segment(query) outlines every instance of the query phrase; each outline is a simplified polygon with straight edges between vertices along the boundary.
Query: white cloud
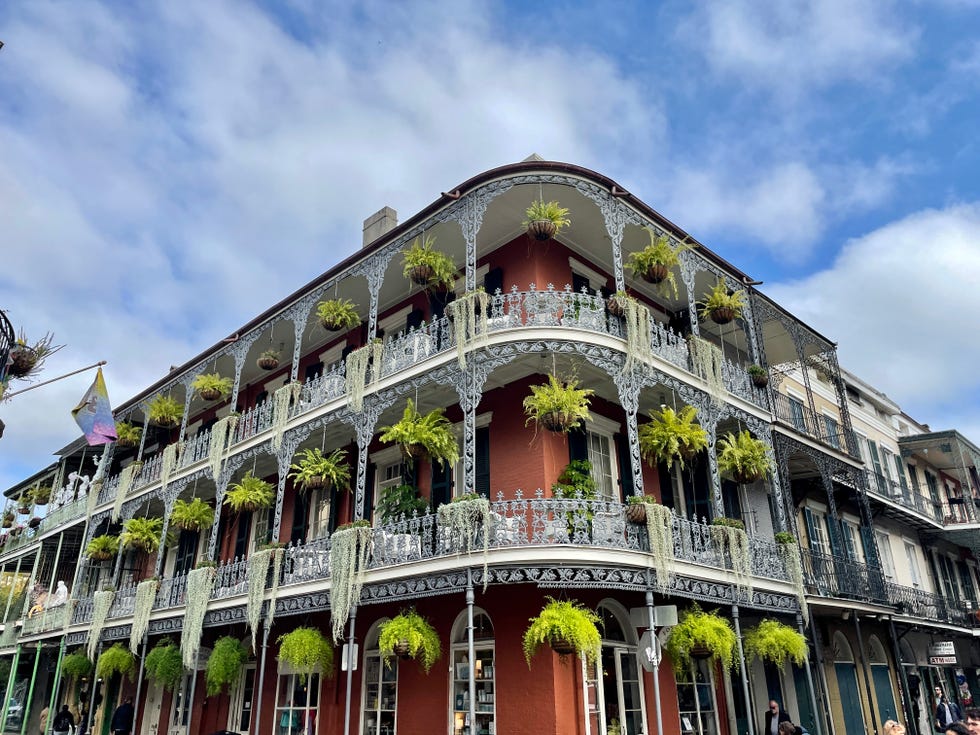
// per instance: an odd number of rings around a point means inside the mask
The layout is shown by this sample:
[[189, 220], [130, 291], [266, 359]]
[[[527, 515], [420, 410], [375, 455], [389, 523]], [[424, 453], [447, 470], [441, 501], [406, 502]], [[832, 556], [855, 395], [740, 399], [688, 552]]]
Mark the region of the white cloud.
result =
[[968, 426], [976, 428], [976, 417], [971, 414], [980, 398], [980, 341], [976, 340], [973, 320], [980, 311], [980, 202], [918, 212], [847, 243], [831, 267], [798, 281], [767, 287], [764, 291], [815, 328], [838, 342], [840, 363], [896, 400], [914, 418], [931, 424], [934, 429], [957, 428], [954, 421], [966, 421]]
[[736, 77], [750, 85], [770, 89], [795, 97], [812, 87], [823, 87], [843, 81], [868, 81], [886, 73], [914, 55], [918, 33], [914, 28], [903, 27], [891, 4], [872, 0], [786, 0], [777, 4], [760, 0], [734, 0], [730, 2], [706, 2], [693, 20], [685, 26], [683, 33], [703, 54], [708, 65], [719, 74]]

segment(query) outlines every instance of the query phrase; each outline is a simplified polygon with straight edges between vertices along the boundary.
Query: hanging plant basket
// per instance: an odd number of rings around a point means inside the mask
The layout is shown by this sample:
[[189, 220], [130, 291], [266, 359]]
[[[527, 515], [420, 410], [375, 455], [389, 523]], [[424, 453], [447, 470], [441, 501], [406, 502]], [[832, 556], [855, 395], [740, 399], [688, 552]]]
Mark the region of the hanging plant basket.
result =
[[13, 526], [14, 518], [9, 516], [5, 515], [0, 523], [1, 528], [9, 529]]
[[555, 411], [542, 414], [541, 421], [542, 425], [549, 431], [557, 433], [566, 433], [577, 425], [578, 419], [568, 412], [558, 411]]
[[304, 483], [304, 489], [311, 490], [322, 489], [326, 484], [326, 478], [321, 475], [315, 475], [307, 478]]
[[669, 271], [669, 266], [662, 264], [652, 264], [638, 274], [645, 281], [652, 284], [660, 284], [667, 278]]
[[406, 660], [412, 657], [411, 656], [409, 642], [405, 639], [403, 639], [393, 646], [393, 653], [401, 659]]
[[642, 503], [634, 503], [627, 506], [626, 515], [628, 521], [635, 524], [642, 525], [646, 523], [647, 515], [645, 505]]
[[528, 223], [527, 230], [528, 234], [538, 241], [546, 241], [552, 238], [557, 232], [557, 226], [553, 221], [546, 219], [533, 220]]
[[621, 318], [625, 313], [625, 295], [613, 295], [608, 298], [606, 304], [606, 310], [610, 315]]
[[199, 391], [201, 398], [207, 401], [215, 401], [221, 398], [222, 394], [221, 390], [213, 388], [206, 388]]
[[420, 264], [411, 267], [408, 271], [408, 278], [415, 284], [421, 286], [427, 286], [434, 275], [434, 270], [432, 266], [427, 264]]
[[165, 429], [172, 429], [178, 426], [178, 420], [173, 419], [169, 418], [158, 418], [153, 422], [159, 427]]
[[28, 526], [33, 529], [37, 528], [41, 525], [42, 519], [36, 516], [31, 518], [28, 522]]
[[697, 644], [690, 649], [690, 657], [697, 660], [705, 660], [709, 658], [713, 655], [712, 650], [707, 646], [703, 644]]
[[576, 649], [573, 643], [565, 639], [559, 639], [557, 640], [553, 640], [550, 644], [552, 649], [558, 654], [562, 656], [566, 656], [575, 653]]
[[21, 515], [25, 515], [29, 513], [31, 509], [32, 508], [28, 505], [19, 505], [18, 507], [18, 511]]
[[10, 529], [9, 535], [12, 537], [16, 537], [20, 535], [23, 530], [23, 526], [18, 526]]
[[279, 365], [279, 360], [277, 357], [269, 356], [261, 356], [257, 359], [256, 363], [259, 368], [263, 370], [270, 371], [276, 369]]
[[38, 357], [35, 350], [26, 346], [22, 346], [10, 351], [7, 368], [8, 375], [15, 378], [22, 378], [26, 376], [33, 370], [37, 363]]
[[412, 461], [417, 460], [425, 459], [428, 457], [428, 453], [424, 445], [420, 444], [402, 444], [401, 448], [404, 458]]
[[321, 324], [325, 330], [332, 332], [338, 332], [345, 329], [345, 324], [339, 321], [332, 319], [321, 319]]
[[736, 316], [735, 309], [728, 307], [720, 307], [710, 310], [709, 315], [712, 321], [719, 325], [724, 325], [733, 321]]
[[752, 374], [751, 377], [753, 385], [757, 388], [762, 389], [766, 388], [769, 382], [769, 376], [766, 374]]

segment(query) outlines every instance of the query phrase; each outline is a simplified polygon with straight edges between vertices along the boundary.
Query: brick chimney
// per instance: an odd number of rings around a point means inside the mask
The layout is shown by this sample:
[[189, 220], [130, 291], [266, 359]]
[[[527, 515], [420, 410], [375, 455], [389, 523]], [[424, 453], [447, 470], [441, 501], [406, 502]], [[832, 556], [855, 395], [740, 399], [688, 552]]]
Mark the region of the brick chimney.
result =
[[396, 227], [398, 223], [397, 216], [397, 212], [392, 208], [385, 206], [379, 211], [365, 219], [363, 225], [363, 236], [362, 247], [365, 247], [383, 235]]

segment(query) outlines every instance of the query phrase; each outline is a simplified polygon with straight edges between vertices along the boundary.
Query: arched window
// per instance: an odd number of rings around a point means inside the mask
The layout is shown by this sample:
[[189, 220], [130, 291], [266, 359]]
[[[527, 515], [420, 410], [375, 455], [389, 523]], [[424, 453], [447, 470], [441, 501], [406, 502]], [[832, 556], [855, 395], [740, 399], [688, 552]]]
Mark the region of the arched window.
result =
[[377, 647], [381, 624], [389, 619], [385, 618], [375, 622], [369, 630], [365, 638], [364, 649], [364, 674], [362, 690], [362, 735], [379, 735], [383, 733], [392, 735], [396, 732], [397, 709], [397, 687], [398, 665], [393, 662], [387, 667]]
[[599, 605], [597, 611], [601, 621], [602, 650], [598, 670], [587, 671], [586, 676], [589, 687], [594, 689], [594, 696], [590, 694], [589, 701], [595, 703], [589, 712], [597, 732], [607, 732], [616, 723], [620, 732], [633, 733], [647, 732], [642, 678], [637, 657], [637, 639], [635, 628], [631, 625], [628, 611], [619, 603], [613, 600], [604, 600]]
[[[466, 610], [458, 616], [451, 630], [451, 658], [452, 666], [450, 682], [450, 721], [453, 735], [467, 735], [471, 733], [491, 733], [496, 731], [495, 718], [495, 646], [493, 625], [487, 613], [479, 608], [473, 608], [473, 621], [474, 657], [471, 667], [468, 642], [468, 618]], [[470, 679], [472, 669], [475, 695], [475, 727], [470, 725]]]
[[833, 646], [832, 650], [835, 663], [854, 663], [853, 652], [849, 642], [846, 637], [841, 631], [836, 631], [833, 637]]

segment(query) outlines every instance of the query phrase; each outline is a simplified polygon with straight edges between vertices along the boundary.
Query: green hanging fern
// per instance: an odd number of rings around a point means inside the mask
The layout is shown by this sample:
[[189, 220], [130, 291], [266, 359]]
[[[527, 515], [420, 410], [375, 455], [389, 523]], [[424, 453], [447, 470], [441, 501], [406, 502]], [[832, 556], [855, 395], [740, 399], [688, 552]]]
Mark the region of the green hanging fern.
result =
[[692, 651], [701, 648], [728, 668], [732, 668], [735, 663], [736, 636], [730, 622], [716, 612], [705, 612], [695, 603], [691, 608], [683, 612], [678, 625], [672, 628], [665, 649], [671, 657], [675, 670], [680, 672], [688, 670], [692, 659]]
[[189, 531], [198, 531], [209, 528], [214, 524], [214, 509], [200, 498], [194, 498], [189, 502], [182, 499], [175, 501], [170, 520], [170, 524], [177, 528]]
[[103, 679], [110, 679], [114, 674], [124, 675], [132, 681], [135, 677], [136, 671], [136, 665], [134, 657], [131, 652], [120, 643], [116, 643], [101, 654], [96, 667], [96, 675]]
[[329, 642], [318, 629], [308, 627], [299, 627], [288, 633], [283, 635], [277, 640], [280, 646], [279, 653], [279, 658], [293, 667], [303, 681], [319, 667], [322, 675], [332, 678], [333, 674], [333, 649]]
[[771, 619], [766, 619], [754, 627], [746, 630], [743, 635], [743, 641], [747, 658], [751, 659], [757, 657], [765, 662], [769, 662], [784, 668], [787, 659], [791, 659], [796, 666], [802, 666], [806, 659], [808, 649], [805, 637], [795, 628]]
[[731, 310], [735, 318], [741, 318], [746, 304], [744, 291], [739, 289], [729, 294], [727, 286], [722, 278], [716, 284], [701, 303], [699, 314], [704, 319], [714, 318], [715, 313], [720, 309]]
[[442, 465], [447, 462], [451, 465], [455, 464], [459, 456], [459, 451], [457, 439], [450, 423], [445, 417], [443, 408], [437, 408], [424, 415], [418, 411], [412, 399], [408, 399], [401, 420], [390, 426], [382, 427], [382, 432], [379, 438], [382, 442], [400, 444], [406, 457], [415, 458], [426, 456]]
[[379, 650], [385, 658], [385, 663], [390, 666], [390, 658], [398, 654], [396, 650], [401, 645], [405, 646], [408, 657], [418, 659], [424, 671], [428, 674], [433, 664], [442, 656], [439, 635], [429, 622], [412, 609], [408, 609], [401, 612], [389, 621], [382, 623], [380, 630], [378, 644]]
[[272, 484], [256, 477], [249, 470], [240, 482], [232, 486], [227, 492], [223, 502], [228, 505], [236, 512], [253, 511], [271, 506], [275, 497]]
[[120, 447], [132, 447], [139, 443], [142, 435], [142, 427], [134, 426], [126, 422], [117, 422], [115, 425], [117, 436], [117, 442]]
[[322, 301], [318, 303], [316, 311], [323, 327], [330, 331], [337, 331], [350, 329], [360, 324], [360, 318], [357, 313], [356, 306], [351, 300], [338, 298]]
[[180, 648], [169, 639], [164, 639], [158, 643], [147, 654], [144, 666], [147, 680], [154, 684], [159, 685], [170, 691], [174, 691], [179, 684], [183, 676], [183, 668]]
[[95, 561], [105, 561], [113, 557], [118, 553], [119, 547], [119, 537], [112, 535], [101, 535], [93, 538], [86, 547], [86, 555], [91, 559]]
[[718, 469], [721, 475], [741, 484], [754, 482], [772, 470], [772, 463], [768, 454], [768, 448], [764, 441], [753, 438], [749, 431], [742, 431], [736, 435], [729, 432], [718, 440]]
[[447, 255], [434, 249], [435, 238], [428, 236], [415, 238], [410, 247], [402, 251], [403, 259], [403, 276], [419, 284], [427, 287], [453, 289], [457, 273], [453, 260]]
[[166, 427], [171, 427], [177, 425], [180, 421], [183, 415], [183, 406], [172, 397], [160, 394], [156, 396], [150, 403], [148, 409], [148, 418], [150, 422]]
[[234, 384], [233, 378], [227, 377], [222, 377], [219, 373], [209, 374], [202, 373], [196, 376], [191, 383], [191, 388], [206, 400], [215, 400], [226, 397], [230, 394]]
[[290, 466], [292, 471], [289, 475], [299, 489], [306, 490], [322, 487], [327, 489], [350, 490], [350, 467], [346, 460], [347, 451], [342, 449], [336, 449], [326, 456], [317, 448], [303, 450], [303, 455], [299, 461]]
[[578, 655], [583, 655], [590, 664], [598, 657], [601, 646], [601, 638], [597, 625], [601, 620], [593, 611], [575, 601], [560, 601], [547, 596], [548, 601], [539, 615], [530, 619], [531, 624], [524, 633], [522, 645], [525, 658], [530, 669], [532, 658], [541, 645], [569, 645]]
[[93, 665], [82, 649], [76, 649], [74, 652], [65, 656], [62, 662], [62, 672], [66, 676], [76, 680], [89, 676], [93, 669]]
[[641, 250], [630, 254], [628, 264], [634, 275], [657, 285], [660, 292], [666, 296], [672, 293], [674, 298], [678, 298], [678, 290], [675, 276], [672, 269], [679, 265], [679, 256], [682, 251], [694, 249], [698, 245], [685, 242], [671, 247], [669, 235], [665, 234], [658, 236], [651, 227], [645, 227], [649, 237], [649, 244]]
[[579, 389], [577, 381], [573, 379], [563, 382], [553, 375], [548, 374], [548, 384], [530, 386], [531, 395], [524, 398], [523, 405], [527, 418], [526, 425], [533, 421], [551, 431], [562, 433], [566, 433], [579, 426], [589, 419], [591, 415], [589, 410], [590, 398], [595, 392], [591, 389]]
[[207, 696], [213, 696], [234, 685], [241, 676], [242, 668], [248, 659], [248, 651], [237, 638], [230, 636], [224, 636], [216, 642], [209, 657], [206, 669]]
[[661, 411], [648, 422], [639, 427], [639, 436], [640, 450], [644, 460], [651, 464], [662, 463], [671, 464], [676, 459], [682, 468], [698, 452], [707, 447], [708, 437], [707, 432], [696, 422], [697, 410], [694, 406], [686, 405], [678, 413], [666, 406], [661, 406]]
[[525, 211], [526, 218], [522, 223], [522, 227], [527, 228], [535, 221], [548, 221], [554, 224], [556, 233], [561, 231], [562, 228], [570, 226], [571, 222], [568, 217], [569, 209], [561, 207], [558, 201], [551, 201], [535, 200]]
[[119, 543], [122, 548], [129, 549], [134, 549], [148, 553], [154, 552], [159, 548], [163, 526], [163, 518], [133, 518], [125, 521], [123, 525], [123, 530], [119, 538]]

